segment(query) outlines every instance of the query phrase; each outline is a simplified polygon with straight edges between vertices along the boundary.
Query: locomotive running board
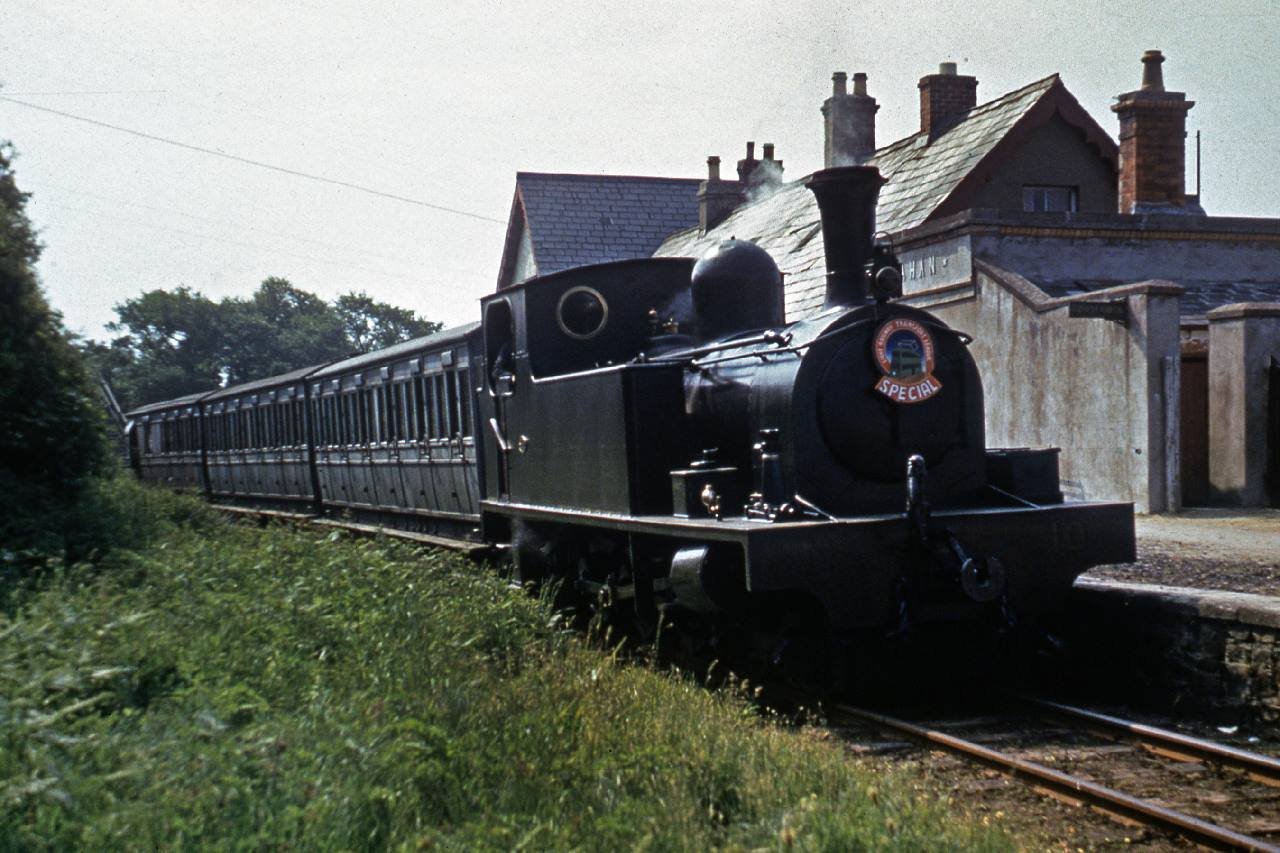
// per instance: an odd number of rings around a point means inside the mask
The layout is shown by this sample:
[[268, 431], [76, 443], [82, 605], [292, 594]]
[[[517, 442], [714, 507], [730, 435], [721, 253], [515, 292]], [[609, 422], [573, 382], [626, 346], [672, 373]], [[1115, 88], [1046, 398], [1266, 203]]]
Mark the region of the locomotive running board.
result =
[[[842, 519], [767, 522], [744, 519], [690, 519], [656, 515], [636, 516], [487, 501], [481, 503], [483, 512], [527, 520], [595, 528], [667, 539], [677, 544], [692, 542], [733, 544], [742, 549], [748, 591], [802, 590], [822, 601], [841, 602], [837, 612], [831, 613], [833, 629], [882, 624], [905, 558], [911, 546], [909, 528], [902, 513]], [[1131, 562], [1135, 557], [1133, 510], [1130, 503], [1080, 503], [1042, 506], [934, 511], [930, 524], [951, 532], [971, 553], [996, 556], [1006, 568], [1010, 594], [1031, 603], [1038, 610], [1058, 603], [1078, 575], [1096, 565]]]

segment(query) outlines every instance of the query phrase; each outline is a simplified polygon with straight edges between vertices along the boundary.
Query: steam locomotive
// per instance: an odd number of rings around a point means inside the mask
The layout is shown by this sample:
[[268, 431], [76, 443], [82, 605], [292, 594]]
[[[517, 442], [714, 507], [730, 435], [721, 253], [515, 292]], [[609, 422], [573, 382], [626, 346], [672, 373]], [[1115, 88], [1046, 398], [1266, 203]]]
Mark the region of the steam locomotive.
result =
[[435, 537], [507, 544], [521, 581], [559, 580], [597, 604], [652, 625], [665, 613], [733, 619], [783, 634], [814, 634], [850, 644], [863, 635], [903, 634], [929, 624], [1033, 621], [1060, 609], [1075, 578], [1090, 567], [1135, 558], [1131, 504], [1063, 502], [1055, 449], [990, 449], [985, 446], [982, 381], [963, 334], [921, 310], [896, 303], [902, 275], [890, 247], [873, 241], [875, 203], [883, 179], [871, 166], [822, 170], [806, 180], [821, 212], [828, 272], [825, 310], [790, 325], [784, 321], [782, 276], [767, 252], [748, 242], [728, 240], [700, 259], [649, 258], [582, 267], [532, 279], [481, 299], [481, 322], [351, 359], [133, 411], [129, 428], [135, 464], [144, 479], [199, 489], [216, 501], [308, 513]]

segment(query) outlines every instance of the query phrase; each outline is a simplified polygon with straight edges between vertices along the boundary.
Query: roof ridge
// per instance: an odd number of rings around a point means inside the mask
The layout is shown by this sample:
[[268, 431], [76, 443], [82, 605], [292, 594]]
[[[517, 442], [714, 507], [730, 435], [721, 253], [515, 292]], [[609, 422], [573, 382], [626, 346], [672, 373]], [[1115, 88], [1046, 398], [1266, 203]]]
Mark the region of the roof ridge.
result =
[[[1045, 77], [1024, 85], [1018, 89], [1012, 90], [982, 104], [977, 105], [965, 113], [964, 117], [948, 128], [947, 134], [968, 120], [993, 109], [1017, 98], [1038, 87], [1044, 86], [1046, 90], [1051, 87], [1052, 83], [1060, 81], [1060, 75], [1057, 71]], [[881, 147], [873, 154], [873, 158], [905, 144], [912, 143], [926, 132], [921, 130]]]
[[704, 179], [662, 176], [630, 175], [581, 173], [550, 172], [516, 171], [517, 183], [523, 178], [550, 178], [573, 179], [605, 181], [642, 181], [684, 183], [699, 183]]

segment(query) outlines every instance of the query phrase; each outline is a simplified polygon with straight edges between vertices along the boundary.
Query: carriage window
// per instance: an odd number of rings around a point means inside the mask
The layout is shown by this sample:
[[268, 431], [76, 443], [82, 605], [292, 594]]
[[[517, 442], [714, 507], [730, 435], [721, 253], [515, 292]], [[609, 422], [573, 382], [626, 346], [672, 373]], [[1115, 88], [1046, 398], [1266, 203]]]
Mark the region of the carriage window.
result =
[[448, 438], [447, 398], [444, 389], [444, 378], [442, 374], [437, 374], [432, 377], [432, 393], [435, 418], [433, 422], [434, 437], [439, 438]]
[[412, 380], [413, 414], [415, 425], [413, 433], [414, 437], [419, 440], [425, 437], [426, 428], [424, 384], [423, 377], [419, 376]]
[[394, 389], [396, 396], [396, 406], [398, 415], [397, 424], [398, 438], [405, 441], [411, 434], [411, 411], [408, 405], [409, 387], [407, 382], [395, 384]]
[[387, 424], [387, 442], [398, 442], [401, 437], [401, 405], [399, 405], [399, 386], [387, 386]]
[[423, 383], [422, 387], [424, 398], [422, 411], [424, 419], [423, 428], [423, 437], [428, 439], [437, 437], [436, 423], [437, 417], [436, 411], [437, 407], [434, 379], [428, 376], [423, 378]]
[[457, 383], [457, 370], [451, 370], [444, 376], [448, 397], [448, 425], [447, 436], [452, 437], [459, 434], [460, 425], [458, 388]]
[[366, 444], [370, 442], [371, 422], [371, 395], [369, 389], [361, 389], [357, 394], [357, 439], [359, 444]]

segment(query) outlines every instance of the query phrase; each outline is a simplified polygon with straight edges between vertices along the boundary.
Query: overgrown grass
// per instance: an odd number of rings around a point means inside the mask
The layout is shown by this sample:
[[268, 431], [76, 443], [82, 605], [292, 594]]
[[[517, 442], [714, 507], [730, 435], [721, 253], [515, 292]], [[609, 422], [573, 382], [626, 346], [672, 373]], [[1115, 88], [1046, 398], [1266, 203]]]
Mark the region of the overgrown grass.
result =
[[142, 485], [130, 471], [114, 466], [100, 476], [87, 479], [73, 501], [60, 505], [52, 512], [43, 501], [11, 500], [15, 506], [0, 523], [0, 605], [13, 594], [15, 583], [31, 579], [66, 562], [103, 562], [115, 551], [142, 549], [180, 525], [204, 529], [218, 520], [218, 514], [194, 496], [182, 495]]
[[706, 691], [688, 680], [620, 662], [561, 629], [549, 607], [455, 557], [388, 542], [288, 530], [209, 525], [173, 529], [143, 553], [118, 554], [109, 570], [60, 569], [0, 624], [0, 847], [31, 849], [192, 847], [347, 849], [397, 848], [659, 850], [722, 848], [878, 849], [1005, 848], [1004, 837], [953, 819], [937, 796], [853, 762], [820, 737], [774, 724], [737, 696]]

